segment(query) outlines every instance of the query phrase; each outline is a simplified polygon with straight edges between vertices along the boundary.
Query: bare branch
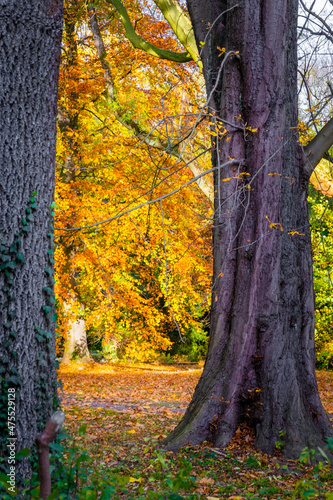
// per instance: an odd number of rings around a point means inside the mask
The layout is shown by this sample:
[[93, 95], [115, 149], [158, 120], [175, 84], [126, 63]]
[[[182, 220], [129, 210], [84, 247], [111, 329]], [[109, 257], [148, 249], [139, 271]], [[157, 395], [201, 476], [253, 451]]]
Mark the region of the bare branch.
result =
[[332, 29], [323, 17], [322, 17], [314, 11], [312, 10], [312, 6], [313, 8], [315, 1], [309, 9], [306, 5], [303, 0], [300, 0], [302, 7], [308, 14], [307, 21], [310, 15], [319, 21], [319, 26], [324, 27], [322, 28], [321, 28], [319, 32], [315, 32], [313, 31], [309, 28], [305, 26], [306, 22], [304, 24], [303, 28], [313, 34], [318, 35], [325, 36], [328, 40], [332, 42], [333, 40], [333, 31]]
[[117, 219], [127, 214], [145, 206], [158, 202], [169, 197], [195, 182], [204, 176], [213, 172], [218, 168], [222, 168], [229, 165], [242, 162], [239, 160], [231, 160], [223, 164], [203, 172], [199, 175], [195, 177], [178, 188], [166, 194], [152, 200], [147, 201], [128, 210], [119, 213], [113, 217], [104, 220], [90, 225], [77, 227], [65, 228], [61, 228], [57, 227], [54, 229], [68, 232], [71, 231], [85, 230], [105, 224]]

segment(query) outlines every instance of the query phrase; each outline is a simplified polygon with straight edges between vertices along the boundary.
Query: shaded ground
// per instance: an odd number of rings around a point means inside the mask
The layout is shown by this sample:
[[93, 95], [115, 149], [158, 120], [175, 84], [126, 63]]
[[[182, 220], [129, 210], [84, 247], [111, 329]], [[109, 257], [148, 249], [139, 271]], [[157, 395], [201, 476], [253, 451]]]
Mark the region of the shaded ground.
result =
[[[282, 458], [283, 437], [278, 445], [275, 457], [269, 457], [254, 450], [252, 431], [241, 425], [231, 443], [225, 450], [211, 448], [208, 443], [200, 447], [189, 447], [177, 454], [160, 452], [156, 447], [158, 441], [174, 428], [189, 402], [201, 373], [200, 366], [170, 366], [139, 365], [131, 366], [103, 365], [98, 363], [91, 365], [63, 365], [59, 374], [64, 386], [63, 407], [67, 417], [66, 424], [68, 431], [72, 434], [87, 423], [87, 434], [75, 437], [75, 443], [81, 448], [86, 448], [94, 459], [94, 468], [96, 475], [111, 472], [127, 478], [126, 493], [119, 491], [113, 498], [147, 498], [156, 491], [176, 489], [183, 496], [177, 498], [210, 499], [284, 498], [319, 498], [333, 499], [325, 496], [325, 491], [333, 491], [333, 470], [323, 469], [320, 473], [321, 497], [318, 497], [318, 473], [315, 478], [313, 469]], [[327, 411], [333, 416], [333, 372], [318, 372], [318, 381], [323, 403]]]

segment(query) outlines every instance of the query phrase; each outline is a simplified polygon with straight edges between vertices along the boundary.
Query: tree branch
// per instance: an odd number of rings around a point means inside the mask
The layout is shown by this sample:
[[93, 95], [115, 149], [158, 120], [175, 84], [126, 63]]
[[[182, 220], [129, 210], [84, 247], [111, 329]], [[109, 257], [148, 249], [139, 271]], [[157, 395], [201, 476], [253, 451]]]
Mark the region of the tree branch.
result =
[[98, 56], [102, 67], [105, 71], [104, 75], [104, 79], [106, 87], [106, 94], [107, 102], [117, 104], [114, 108], [113, 111], [116, 118], [123, 126], [135, 134], [136, 137], [143, 140], [147, 145], [163, 150], [167, 149], [158, 138], [152, 138], [151, 135], [144, 130], [133, 120], [127, 117], [125, 118], [126, 113], [117, 102], [114, 91], [114, 85], [110, 65], [106, 58], [107, 54], [103, 40], [100, 32], [95, 9], [91, 4], [88, 8], [90, 27], [93, 35], [93, 39]]
[[[149, 146], [168, 153], [176, 158], [180, 159], [184, 156], [184, 152], [179, 153], [179, 144], [188, 137], [186, 137], [176, 144], [170, 144], [170, 141], [162, 141], [159, 137], [153, 136], [151, 131], [147, 131], [132, 119], [126, 117], [126, 110], [117, 102], [114, 91], [114, 85], [110, 65], [106, 58], [107, 54], [102, 36], [99, 27], [95, 9], [92, 4], [88, 8], [90, 27], [93, 35], [93, 39], [99, 59], [104, 70], [105, 70], [104, 77], [108, 102], [118, 104], [113, 107], [113, 112], [116, 118], [123, 126], [129, 130], [139, 139]], [[189, 169], [198, 180], [197, 184], [200, 189], [209, 200], [213, 203], [214, 197], [214, 191], [212, 177], [203, 178], [199, 175], [202, 171], [196, 163], [188, 162]]]
[[306, 160], [305, 169], [310, 176], [311, 174], [320, 161], [329, 150], [333, 143], [333, 116], [324, 127], [320, 131], [304, 148], [304, 152], [306, 156]]
[[159, 8], [170, 25], [180, 43], [184, 46], [193, 59], [198, 65], [200, 72], [202, 71], [202, 65], [194, 35], [192, 24], [189, 18], [185, 14], [177, 0], [154, 0], [154, 2]]
[[126, 36], [135, 48], [142, 50], [149, 54], [161, 59], [164, 59], [179, 63], [190, 62], [192, 59], [191, 55], [188, 52], [184, 53], [180, 53], [164, 49], [159, 48], [145, 40], [136, 33], [133, 25], [130, 20], [129, 16], [126, 9], [121, 0], [107, 0], [107, 2], [111, 4], [115, 7], [119, 14], [123, 25], [125, 29]]
[[332, 42], [333, 32], [332, 28], [329, 25], [323, 17], [322, 17], [314, 11], [312, 9], [313, 5], [314, 7], [315, 2], [313, 2], [311, 7], [309, 8], [306, 6], [303, 0], [300, 0], [301, 5], [306, 12], [307, 12], [309, 16], [312, 16], [319, 21], [320, 24], [327, 30], [326, 32], [323, 30], [317, 33], [314, 32], [310, 29], [305, 26], [305, 22], [304, 25], [303, 29], [305, 29], [311, 33], [320, 36], [320, 35], [325, 36], [328, 40]]
[[71, 231], [85, 230], [102, 225], [106, 224], [123, 216], [127, 214], [137, 210], [145, 206], [158, 202], [171, 196], [177, 193], [181, 190], [188, 186], [197, 181], [206, 175], [210, 174], [216, 170], [220, 169], [232, 164], [238, 164], [242, 162], [239, 160], [229, 160], [223, 164], [212, 168], [203, 172], [194, 178], [189, 181], [185, 183], [181, 186], [166, 194], [154, 199], [145, 202], [120, 213], [112, 217], [99, 222], [95, 223], [85, 226], [74, 227], [68, 228], [55, 227], [56, 230], [68, 232]]

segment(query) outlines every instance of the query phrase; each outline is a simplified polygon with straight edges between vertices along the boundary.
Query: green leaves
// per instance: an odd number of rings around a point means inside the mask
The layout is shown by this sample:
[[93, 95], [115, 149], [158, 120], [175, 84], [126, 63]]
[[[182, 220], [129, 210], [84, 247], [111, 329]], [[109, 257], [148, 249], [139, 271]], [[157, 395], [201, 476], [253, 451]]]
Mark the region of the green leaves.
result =
[[86, 433], [87, 428], [87, 424], [83, 424], [79, 427], [78, 431], [78, 435], [80, 436], [84, 436]]
[[42, 308], [43, 312], [47, 315], [48, 314], [52, 311], [52, 308], [49, 306], [43, 305]]
[[17, 253], [16, 256], [16, 260], [22, 263], [26, 262], [25, 261], [25, 258], [23, 254], [21, 253]]
[[8, 382], [10, 382], [15, 385], [20, 385], [21, 381], [20, 382], [20, 377], [16, 375], [12, 375], [8, 378]]
[[19, 459], [25, 458], [30, 456], [31, 452], [30, 452], [29, 448], [25, 448], [23, 449], [22, 449], [17, 453], [15, 458], [18, 460]]
[[58, 452], [62, 452], [64, 448], [63, 445], [62, 445], [58, 443], [50, 443], [49, 446], [51, 450], [54, 450]]

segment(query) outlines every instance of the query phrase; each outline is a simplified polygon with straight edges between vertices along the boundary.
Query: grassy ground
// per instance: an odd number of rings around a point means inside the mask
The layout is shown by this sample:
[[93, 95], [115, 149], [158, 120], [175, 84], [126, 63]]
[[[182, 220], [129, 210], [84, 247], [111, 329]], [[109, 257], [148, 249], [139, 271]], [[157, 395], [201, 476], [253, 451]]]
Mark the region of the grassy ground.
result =
[[[272, 499], [293, 498], [320, 498], [333, 499], [333, 473], [324, 460], [320, 469], [307, 464], [282, 459], [283, 436], [277, 446], [276, 454], [272, 457], [260, 453], [254, 448], [252, 432], [244, 425], [237, 430], [235, 438], [226, 449], [214, 449], [207, 443], [199, 447], [187, 447], [177, 454], [162, 452], [157, 445], [159, 440], [166, 436], [178, 422], [190, 400], [201, 371], [200, 366], [113, 365], [94, 364], [89, 365], [63, 365], [58, 373], [64, 385], [63, 408], [66, 414], [66, 430], [74, 437], [71, 446], [77, 446], [76, 455], [85, 449], [91, 458], [87, 472], [87, 482], [95, 483], [96, 499], [106, 483], [112, 486], [103, 498], [160, 498], [227, 499], [266, 498]], [[327, 411], [333, 415], [333, 372], [318, 372], [318, 381], [322, 399]]]

